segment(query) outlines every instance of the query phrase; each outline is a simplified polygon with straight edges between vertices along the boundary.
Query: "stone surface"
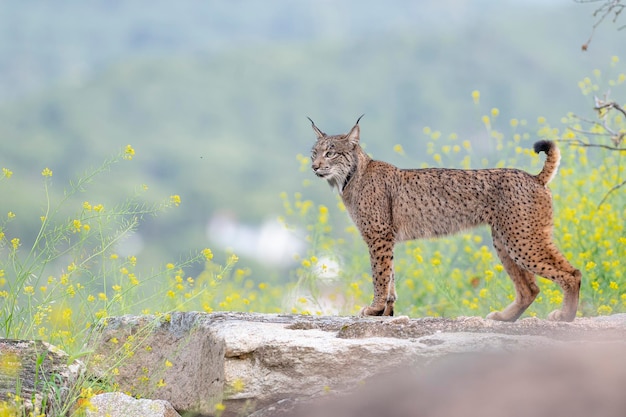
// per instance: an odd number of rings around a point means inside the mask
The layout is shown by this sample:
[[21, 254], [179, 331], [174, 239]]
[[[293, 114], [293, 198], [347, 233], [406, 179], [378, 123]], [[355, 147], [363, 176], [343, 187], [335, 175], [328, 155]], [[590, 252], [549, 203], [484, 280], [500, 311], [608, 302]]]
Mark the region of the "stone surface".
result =
[[[599, 340], [622, 344], [626, 339], [626, 315], [617, 315], [605, 318], [580, 318], [571, 323], [557, 323], [531, 318], [512, 323], [502, 323], [475, 317], [452, 319], [431, 318], [411, 319], [405, 317], [387, 318], [324, 317], [234, 313], [174, 313], [166, 319], [151, 317], [112, 317], [94, 330], [91, 346], [102, 356], [101, 369], [117, 365], [119, 373], [116, 380], [121, 390], [139, 394], [143, 397], [168, 400], [177, 410], [212, 415], [217, 403], [227, 406], [223, 416], [247, 415], [262, 409], [269, 410], [288, 407], [302, 400], [346, 391], [382, 373], [394, 372], [399, 369], [424, 369], [434, 361], [455, 355], [479, 352], [521, 352], [536, 349], [555, 349], [572, 344], [593, 343]], [[119, 355], [132, 351], [132, 356], [121, 360]]]
[[63, 407], [70, 391], [84, 369], [83, 365], [77, 360], [68, 365], [69, 358], [67, 354], [59, 349], [45, 342], [24, 340], [0, 339], [0, 401], [10, 404], [17, 410], [22, 410], [27, 414], [32, 411], [35, 416], [41, 413], [48, 415], [54, 415]]
[[204, 413], [213, 412], [215, 405], [222, 400], [224, 385], [224, 366], [225, 346], [224, 341], [214, 335], [214, 330], [203, 323], [206, 316], [195, 313], [176, 313], [166, 318], [157, 318], [150, 316], [126, 316], [109, 318], [99, 324], [88, 343], [95, 351], [94, 358], [89, 365], [95, 375], [116, 375], [113, 382], [117, 383], [121, 390], [142, 398], [160, 399], [167, 400], [175, 409]]
[[136, 399], [125, 394], [117, 392], [115, 393], [107, 393], [96, 395], [90, 399], [91, 407], [86, 407], [86, 417], [181, 417], [168, 401], [158, 400]]
[[624, 388], [626, 381], [626, 344], [620, 343], [588, 343], [547, 348], [539, 347], [524, 352], [496, 352], [456, 355], [437, 362], [420, 371], [403, 370], [396, 373], [379, 376], [358, 387], [349, 395], [325, 397], [302, 401], [285, 401], [254, 412], [250, 417], [324, 417], [331, 416], [354, 417], [405, 417], [409, 416], [432, 417], [462, 416], [467, 417], [566, 417], [621, 417], [625, 415], [626, 399]]

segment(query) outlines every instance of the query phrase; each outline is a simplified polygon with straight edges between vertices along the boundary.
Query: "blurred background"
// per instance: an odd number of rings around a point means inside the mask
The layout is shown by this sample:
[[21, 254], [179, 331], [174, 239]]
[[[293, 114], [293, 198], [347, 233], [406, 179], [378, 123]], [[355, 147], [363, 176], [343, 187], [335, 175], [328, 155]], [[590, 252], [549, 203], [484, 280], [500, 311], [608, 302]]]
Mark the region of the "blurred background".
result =
[[[1, 186], [0, 215], [17, 214], [10, 226], [26, 245], [36, 237], [45, 201], [41, 172], [46, 166], [52, 170], [52, 198], [61, 199], [68, 183], [131, 143], [137, 153], [131, 162], [115, 165], [83, 198], [94, 204], [115, 205], [144, 184], [148, 186], [147, 199], [157, 201], [178, 194], [183, 204], [156, 218], [147, 218], [123, 249], [125, 255], [139, 255], [147, 266], [177, 258], [192, 250], [208, 246], [222, 260], [231, 249], [257, 275], [281, 277], [305, 244], [276, 221], [284, 210], [280, 194], [300, 192], [307, 198], [336, 208], [336, 195], [308, 170], [302, 170], [297, 154], [307, 156], [315, 138], [306, 117], [310, 117], [328, 134], [347, 132], [361, 113], [362, 142], [373, 156], [406, 167], [416, 167], [425, 161], [423, 130], [427, 126], [472, 142], [474, 149], [487, 155], [496, 154], [472, 101], [472, 91], [479, 90], [481, 105], [498, 108], [501, 120], [528, 119], [531, 125], [539, 115], [555, 121], [569, 112], [587, 112], [593, 103], [582, 98], [577, 83], [597, 67], [605, 65], [624, 48], [624, 36], [609, 22], [599, 28], [587, 52], [580, 50], [592, 31], [594, 5], [565, 0], [461, 0], [364, 2], [359, 0], [177, 1], [124, 2], [123, 1], [0, 2], [0, 166], [10, 169], [15, 176]], [[402, 159], [392, 148], [399, 143], [407, 153]]]

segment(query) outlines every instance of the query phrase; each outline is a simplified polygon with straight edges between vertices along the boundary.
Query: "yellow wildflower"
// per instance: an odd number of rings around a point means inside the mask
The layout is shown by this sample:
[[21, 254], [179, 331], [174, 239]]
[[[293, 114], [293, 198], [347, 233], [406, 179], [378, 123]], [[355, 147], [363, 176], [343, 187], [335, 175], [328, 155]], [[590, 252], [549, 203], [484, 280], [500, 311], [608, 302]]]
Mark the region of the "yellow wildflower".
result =
[[171, 195], [170, 198], [170, 203], [175, 206], [178, 207], [181, 203], [181, 199], [179, 195]]
[[127, 144], [124, 150], [124, 159], [131, 160], [135, 154], [135, 151], [130, 144], [128, 146]]
[[202, 253], [206, 259], [206, 260], [210, 260], [213, 258], [213, 254], [211, 250], [208, 248], [206, 248], [202, 250]]
[[478, 104], [480, 99], [480, 92], [477, 90], [475, 90], [471, 93], [473, 101], [476, 104]]

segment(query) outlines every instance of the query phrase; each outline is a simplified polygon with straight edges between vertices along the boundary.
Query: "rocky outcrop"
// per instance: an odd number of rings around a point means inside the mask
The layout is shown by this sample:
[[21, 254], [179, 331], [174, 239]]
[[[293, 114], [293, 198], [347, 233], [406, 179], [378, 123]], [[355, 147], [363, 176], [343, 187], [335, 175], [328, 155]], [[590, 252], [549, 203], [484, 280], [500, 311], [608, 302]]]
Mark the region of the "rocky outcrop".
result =
[[109, 318], [94, 330], [90, 343], [100, 361], [91, 364], [92, 371], [114, 376], [120, 390], [149, 398], [168, 400], [177, 411], [212, 415], [217, 412], [224, 416], [247, 415], [255, 412], [259, 415], [279, 415], [281, 409], [290, 409], [292, 405], [352, 389], [365, 381], [378, 379], [378, 375], [409, 369], [425, 369], [434, 361], [469, 353], [482, 352], [523, 352], [541, 349], [555, 350], [564, 346], [596, 343], [600, 341], [622, 346], [626, 338], [626, 315], [617, 315], [606, 318], [582, 318], [570, 323], [557, 323], [536, 319], [524, 319], [514, 323], [503, 323], [472, 317], [453, 319], [425, 318], [420, 319], [394, 318], [317, 317], [305, 316], [229, 313], [174, 313], [165, 317], [133, 316]]
[[67, 398], [84, 368], [80, 362], [75, 361], [68, 365], [69, 358], [67, 354], [55, 347], [44, 342], [39, 341], [0, 339], [0, 402], [4, 403], [4, 408], [20, 413], [38, 415], [57, 415], [64, 406]]
[[85, 413], [86, 417], [128, 417], [132, 416], [139, 417], [181, 417], [167, 401], [160, 400], [136, 399], [125, 394], [117, 392], [111, 393], [98, 394], [90, 399], [90, 406], [85, 408]]

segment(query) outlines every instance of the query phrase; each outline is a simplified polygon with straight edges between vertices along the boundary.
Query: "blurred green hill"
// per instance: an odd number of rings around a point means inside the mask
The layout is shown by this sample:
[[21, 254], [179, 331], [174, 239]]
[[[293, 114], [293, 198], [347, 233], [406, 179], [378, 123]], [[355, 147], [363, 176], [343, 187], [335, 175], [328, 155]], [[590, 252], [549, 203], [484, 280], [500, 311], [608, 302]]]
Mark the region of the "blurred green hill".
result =
[[[141, 229], [151, 258], [175, 257], [191, 248], [215, 244], [205, 230], [214, 213], [225, 213], [244, 224], [255, 225], [278, 216], [282, 209], [279, 193], [303, 190], [302, 181], [309, 178], [313, 184], [305, 189], [308, 198], [334, 205], [334, 196], [323, 182], [299, 170], [298, 153], [307, 155], [314, 139], [306, 115], [329, 134], [347, 131], [362, 112], [362, 140], [375, 157], [414, 167], [427, 160], [420, 131], [427, 125], [472, 141], [480, 152], [490, 156], [496, 152], [480, 123], [481, 114], [472, 104], [471, 92], [479, 89], [485, 113], [497, 106], [501, 119], [527, 118], [531, 126], [539, 115], [555, 121], [568, 112], [586, 111], [590, 104], [582, 100], [576, 84], [594, 68], [607, 66], [611, 56], [623, 52], [623, 36], [597, 34], [589, 52], [579, 50], [592, 23], [591, 11], [573, 2], [426, 2], [398, 1], [369, 5], [354, 0], [342, 2], [183, 2], [179, 3], [65, 2], [50, 4], [3, 3], [0, 18], [0, 136], [0, 165], [15, 171], [10, 185], [2, 184], [8, 194], [0, 199], [0, 213], [11, 211], [19, 214], [14, 226], [16, 235], [33, 236], [42, 203], [41, 169], [51, 167], [58, 196], [63, 192], [64, 183], [131, 143], [138, 153], [132, 163], [117, 167], [87, 197], [113, 203], [143, 183], [150, 187], [148, 198], [158, 200], [173, 194], [181, 195], [182, 206], [156, 220], [148, 219]], [[401, 160], [392, 150], [394, 144], [402, 144], [409, 157]]]

